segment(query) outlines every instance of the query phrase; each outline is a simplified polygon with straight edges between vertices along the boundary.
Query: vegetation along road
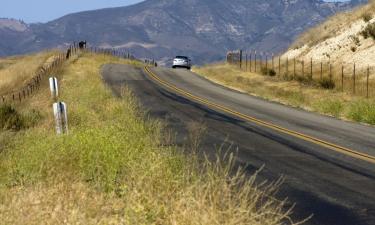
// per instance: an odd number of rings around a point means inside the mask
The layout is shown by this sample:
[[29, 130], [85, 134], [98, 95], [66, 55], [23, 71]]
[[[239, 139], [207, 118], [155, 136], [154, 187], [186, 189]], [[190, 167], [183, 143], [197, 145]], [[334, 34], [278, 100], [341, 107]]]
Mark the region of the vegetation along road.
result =
[[115, 93], [119, 95], [123, 86], [128, 86], [146, 109], [151, 117], [165, 120], [169, 128], [175, 133], [174, 144], [184, 145], [185, 138], [191, 131], [190, 124], [197, 123], [206, 128], [201, 141], [200, 149], [208, 155], [214, 155], [219, 148], [224, 150], [237, 151], [237, 164], [245, 166], [250, 175], [263, 166], [259, 180], [277, 180], [281, 175], [285, 178], [278, 195], [281, 199], [287, 197], [290, 204], [296, 203], [294, 216], [301, 219], [314, 215], [306, 224], [375, 224], [375, 131], [374, 127], [343, 121], [270, 102], [219, 86], [187, 70], [174, 70], [166, 68], [137, 68], [127, 65], [108, 64], [102, 68], [103, 79], [109, 84]]

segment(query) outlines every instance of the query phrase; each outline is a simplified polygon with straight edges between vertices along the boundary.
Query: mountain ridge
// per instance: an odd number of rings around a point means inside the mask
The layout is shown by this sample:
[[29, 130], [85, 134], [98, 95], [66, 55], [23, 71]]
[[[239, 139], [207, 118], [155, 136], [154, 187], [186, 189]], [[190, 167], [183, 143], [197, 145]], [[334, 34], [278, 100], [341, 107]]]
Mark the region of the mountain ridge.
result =
[[43, 24], [29, 24], [25, 31], [19, 32], [0, 29], [0, 34], [5, 41], [0, 45], [0, 55], [22, 54], [27, 52], [38, 51], [44, 48], [62, 47], [71, 42], [85, 39], [93, 45], [101, 47], [114, 48], [131, 51], [139, 57], [147, 57], [166, 62], [175, 54], [186, 54], [192, 56], [194, 60], [203, 63], [221, 60], [227, 50], [238, 49], [255, 49], [265, 51], [281, 52], [287, 48], [293, 41], [295, 37], [306, 29], [322, 21], [329, 16], [337, 12], [349, 9], [363, 2], [359, 1], [346, 3], [329, 3], [318, 0], [252, 0], [233, 0], [229, 2], [225, 0], [149, 0], [131, 6], [94, 10], [70, 14]]

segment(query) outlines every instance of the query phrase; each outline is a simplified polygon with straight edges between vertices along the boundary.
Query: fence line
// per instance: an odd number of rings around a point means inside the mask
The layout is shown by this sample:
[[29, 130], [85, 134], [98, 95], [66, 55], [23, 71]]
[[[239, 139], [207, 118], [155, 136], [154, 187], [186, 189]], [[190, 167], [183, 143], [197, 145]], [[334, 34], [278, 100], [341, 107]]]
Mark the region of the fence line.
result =
[[40, 89], [44, 77], [50, 74], [57, 69], [66, 61], [72, 56], [78, 54], [78, 49], [75, 43], [67, 48], [67, 53], [61, 52], [54, 56], [54, 60], [47, 65], [40, 67], [33, 77], [29, 80], [25, 86], [15, 91], [2, 95], [0, 98], [1, 99], [0, 104], [17, 103], [23, 102], [28, 98], [32, 96], [34, 93]]
[[66, 61], [73, 56], [78, 55], [80, 51], [89, 52], [96, 54], [101, 54], [113, 56], [146, 63], [150, 65], [157, 66], [155, 59], [142, 61], [143, 60], [138, 59], [128, 51], [122, 50], [108, 49], [96, 47], [91, 47], [87, 49], [85, 41], [83, 45], [74, 42], [73, 44], [69, 46], [67, 50], [56, 55], [53, 61], [49, 64], [40, 68], [25, 86], [16, 91], [11, 92], [0, 96], [0, 104], [17, 103], [22, 102], [33, 95], [36, 91], [40, 89], [42, 81], [45, 76], [49, 75], [61, 66]]
[[85, 50], [95, 54], [100, 54], [109, 55], [121, 58], [138, 61], [149, 65], [156, 66], [157, 66], [157, 63], [155, 59], [147, 59], [143, 60], [139, 59], [132, 54], [128, 51], [125, 50], [109, 49], [97, 47], [90, 47]]
[[[285, 57], [275, 57], [274, 54], [270, 54], [254, 51], [252, 52], [232, 51], [227, 53], [227, 63], [239, 66], [239, 68], [245, 71], [264, 74], [263, 75], [275, 76], [280, 79], [291, 80], [295, 80], [329, 89], [334, 89], [360, 96], [364, 96], [368, 98], [375, 97], [375, 68], [368, 66], [364, 68], [359, 68], [354, 62], [351, 67], [346, 64], [334, 64], [329, 61], [314, 61], [313, 57], [308, 60]], [[245, 62], [242, 61], [242, 54], [245, 54]], [[241, 64], [247, 65], [244, 68]]]

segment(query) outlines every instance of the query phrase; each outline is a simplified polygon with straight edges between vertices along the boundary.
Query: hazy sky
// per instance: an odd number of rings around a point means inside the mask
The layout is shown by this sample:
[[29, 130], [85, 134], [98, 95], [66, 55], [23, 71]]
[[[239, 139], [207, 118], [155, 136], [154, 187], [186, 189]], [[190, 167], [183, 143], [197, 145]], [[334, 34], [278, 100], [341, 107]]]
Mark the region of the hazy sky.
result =
[[[70, 13], [102, 8], [111, 7], [124, 6], [143, 1], [141, 0], [0, 0], [0, 18], [12, 18], [19, 19], [23, 20], [28, 23], [43, 22], [47, 22], [65, 15]], [[329, 1], [336, 1], [334, 0], [326, 0]]]
[[143, 1], [141, 0], [0, 0], [0, 18], [10, 18], [21, 19], [28, 23], [41, 22], [46, 22], [60, 17], [67, 14], [80, 11], [103, 8], [110, 7], [124, 6]]

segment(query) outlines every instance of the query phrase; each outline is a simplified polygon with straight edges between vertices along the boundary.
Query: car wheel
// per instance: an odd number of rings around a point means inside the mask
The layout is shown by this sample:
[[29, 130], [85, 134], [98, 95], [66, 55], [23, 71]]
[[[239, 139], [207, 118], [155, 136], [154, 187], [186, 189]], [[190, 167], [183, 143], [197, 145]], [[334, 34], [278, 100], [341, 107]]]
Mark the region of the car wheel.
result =
[[177, 66], [172, 66], [173, 69], [177, 68], [175, 67]]

